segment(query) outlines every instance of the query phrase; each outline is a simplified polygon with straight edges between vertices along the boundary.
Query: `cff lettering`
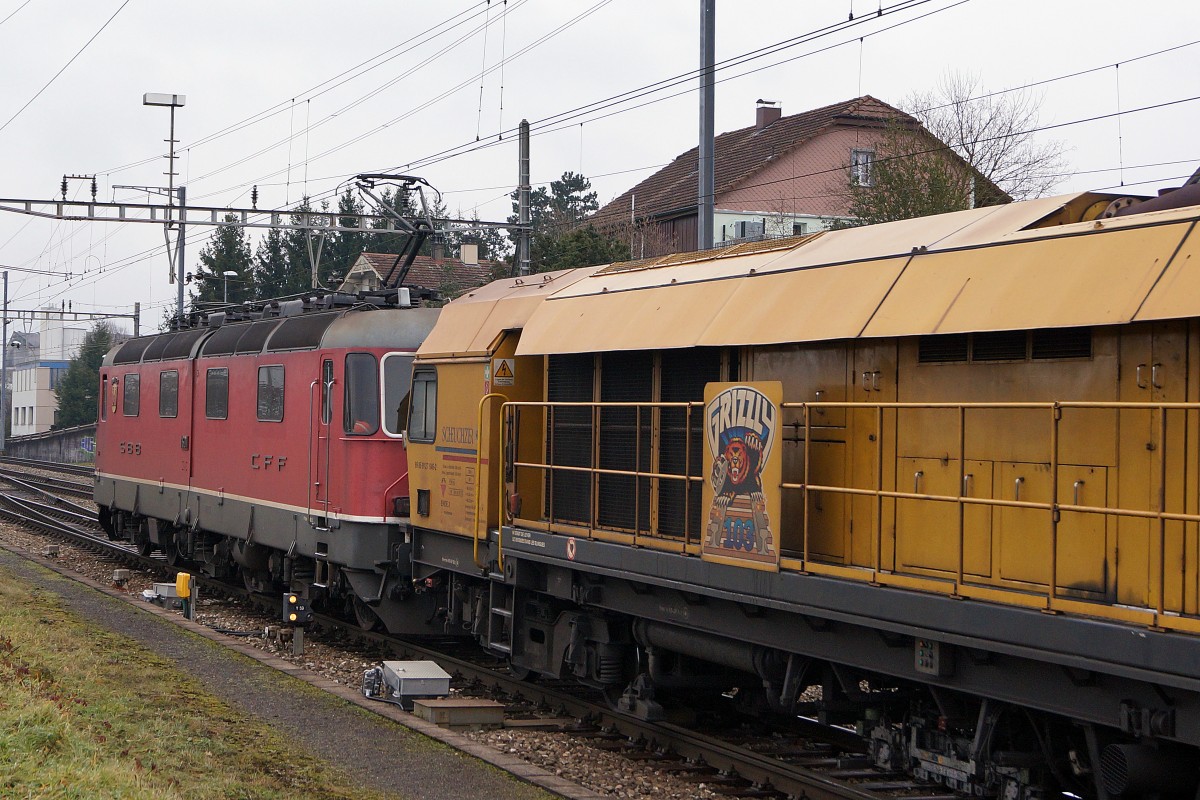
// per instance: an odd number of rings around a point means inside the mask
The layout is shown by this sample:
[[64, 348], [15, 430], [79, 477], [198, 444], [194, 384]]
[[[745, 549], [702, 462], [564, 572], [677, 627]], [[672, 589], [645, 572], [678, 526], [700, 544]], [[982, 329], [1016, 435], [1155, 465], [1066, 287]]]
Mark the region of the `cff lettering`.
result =
[[268, 469], [273, 469], [277, 471], [282, 471], [287, 463], [287, 457], [282, 455], [260, 454], [252, 454], [250, 458], [251, 470]]

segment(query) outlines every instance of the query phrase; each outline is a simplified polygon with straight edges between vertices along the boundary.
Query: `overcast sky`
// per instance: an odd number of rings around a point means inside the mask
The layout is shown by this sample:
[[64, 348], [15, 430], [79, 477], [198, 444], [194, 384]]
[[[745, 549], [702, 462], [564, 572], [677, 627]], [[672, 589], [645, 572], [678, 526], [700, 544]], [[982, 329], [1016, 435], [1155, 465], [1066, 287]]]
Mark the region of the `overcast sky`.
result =
[[[147, 0], [0, 0], [0, 198], [56, 198], [63, 173], [98, 175], [99, 199], [142, 202], [146, 197], [116, 185], [164, 185], [168, 109], [142, 107], [143, 92], [183, 93], [188, 104], [177, 112], [178, 170], [193, 205], [249, 206], [251, 185], [259, 185], [259, 208], [281, 208], [305, 195], [327, 198], [355, 173], [397, 169], [421, 175], [443, 192], [450, 211], [502, 221], [517, 174], [515, 126], [523, 117], [535, 123], [531, 161], [535, 187], [572, 170], [586, 174], [604, 203], [696, 143], [699, 121], [695, 78], [615, 106], [604, 101], [697, 69], [699, 0], [453, 0], [441, 3], [360, 0], [337, 4], [307, 0], [185, 3]], [[866, 94], [897, 105], [911, 92], [931, 89], [946, 71], [971, 72], [991, 91], [1048, 81], [1033, 90], [1041, 100], [1040, 125], [1057, 127], [1037, 134], [1066, 142], [1070, 170], [1057, 189], [1062, 192], [1126, 186], [1144, 194], [1178, 182], [1200, 165], [1200, 2], [1153, 0], [1122, 4], [1017, 0], [884, 0], [840, 0], [717, 0], [717, 62], [785, 43], [792, 46], [719, 70], [715, 104], [717, 133], [752, 124], [756, 98], [777, 100], [785, 115]], [[0, 212], [0, 266], [53, 271], [55, 275], [10, 272], [10, 306], [25, 309], [71, 300], [74, 309], [125, 312], [141, 300], [145, 325], [153, 329], [174, 298], [159, 225], [55, 222]], [[188, 249], [190, 267], [210, 229], [192, 227]], [[847, 22], [852, 11], [858, 25], [803, 42], [804, 35]], [[69, 196], [87, 198], [86, 182], [72, 182]], [[542, 121], [596, 103], [586, 115]]]

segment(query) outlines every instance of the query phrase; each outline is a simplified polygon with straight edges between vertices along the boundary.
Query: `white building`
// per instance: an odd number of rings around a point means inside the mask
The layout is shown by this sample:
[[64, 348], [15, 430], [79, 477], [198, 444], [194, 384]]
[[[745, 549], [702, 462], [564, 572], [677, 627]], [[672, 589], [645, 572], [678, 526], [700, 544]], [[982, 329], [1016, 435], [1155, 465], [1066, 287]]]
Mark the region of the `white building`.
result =
[[11, 386], [11, 432], [14, 437], [48, 431], [54, 423], [58, 405], [55, 390], [71, 361], [78, 354], [88, 328], [77, 320], [66, 320], [64, 315], [55, 309], [47, 309], [44, 313], [47, 318], [39, 322], [39, 332], [35, 335], [14, 335], [10, 338]]

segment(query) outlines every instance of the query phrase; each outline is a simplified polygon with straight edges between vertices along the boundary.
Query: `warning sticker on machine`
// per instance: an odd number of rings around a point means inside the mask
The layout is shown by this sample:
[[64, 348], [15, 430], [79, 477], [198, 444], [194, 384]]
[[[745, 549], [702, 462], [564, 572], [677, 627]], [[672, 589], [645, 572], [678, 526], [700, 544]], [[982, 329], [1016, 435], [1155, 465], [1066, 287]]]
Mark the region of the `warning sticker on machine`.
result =
[[515, 381], [515, 359], [493, 359], [493, 373], [492, 378], [494, 386], [513, 386]]

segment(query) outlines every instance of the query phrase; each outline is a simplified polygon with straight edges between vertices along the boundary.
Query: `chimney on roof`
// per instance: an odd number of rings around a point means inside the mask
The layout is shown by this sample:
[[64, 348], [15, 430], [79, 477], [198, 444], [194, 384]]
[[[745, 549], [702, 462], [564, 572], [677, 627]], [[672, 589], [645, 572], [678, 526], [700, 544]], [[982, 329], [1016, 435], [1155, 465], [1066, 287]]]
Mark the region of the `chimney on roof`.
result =
[[756, 129], [761, 130], [767, 127], [781, 117], [781, 108], [776, 107], [777, 101], [757, 99], [756, 118]]
[[460, 259], [462, 264], [467, 265], [477, 265], [479, 260], [478, 255], [478, 244], [474, 243], [463, 243], [460, 247]]
[[439, 263], [444, 259], [445, 250], [445, 246], [440, 236], [435, 236], [432, 245], [432, 261]]

